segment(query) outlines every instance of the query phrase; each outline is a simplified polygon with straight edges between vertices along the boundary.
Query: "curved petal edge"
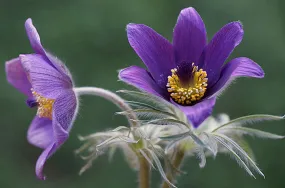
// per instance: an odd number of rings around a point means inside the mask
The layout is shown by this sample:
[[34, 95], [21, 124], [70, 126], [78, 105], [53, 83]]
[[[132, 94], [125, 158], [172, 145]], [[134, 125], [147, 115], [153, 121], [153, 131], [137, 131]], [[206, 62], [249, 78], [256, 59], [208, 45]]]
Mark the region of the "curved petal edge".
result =
[[141, 90], [148, 92], [157, 96], [164, 97], [166, 100], [168, 95], [163, 88], [159, 87], [151, 76], [149, 72], [144, 69], [137, 66], [130, 66], [130, 67], [123, 69], [119, 71], [119, 79], [126, 83], [135, 87]]
[[43, 173], [43, 169], [46, 162], [50, 157], [50, 156], [54, 154], [58, 147], [57, 147], [55, 143], [53, 143], [49, 145], [42, 153], [38, 159], [36, 165], [36, 169], [35, 169], [37, 177], [41, 180], [45, 180], [46, 178], [44, 174]]
[[216, 96], [220, 94], [223, 90], [227, 88], [233, 80], [239, 77], [244, 77], [263, 78], [264, 76], [264, 72], [262, 68], [256, 63], [252, 60], [248, 58], [244, 57], [240, 57], [232, 60], [223, 67], [221, 74], [221, 76], [215, 85], [211, 88], [209, 88], [209, 92], [207, 93], [207, 97]]

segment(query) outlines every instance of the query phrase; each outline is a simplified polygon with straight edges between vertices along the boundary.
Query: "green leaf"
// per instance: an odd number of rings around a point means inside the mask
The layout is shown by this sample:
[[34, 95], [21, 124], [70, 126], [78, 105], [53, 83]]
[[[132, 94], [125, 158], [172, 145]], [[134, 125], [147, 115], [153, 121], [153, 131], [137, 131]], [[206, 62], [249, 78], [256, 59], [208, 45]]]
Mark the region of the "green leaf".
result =
[[[209, 150], [214, 154], [215, 153], [212, 149], [212, 148], [207, 145], [197, 136], [190, 130], [189, 131], [182, 133], [168, 136], [160, 137], [159, 138], [163, 140], [172, 140], [176, 141], [181, 140], [188, 137], [191, 137], [195, 143], [199, 145], [199, 146], [203, 148], [207, 148]], [[175, 143], [171, 143], [171, 145], [172, 145], [178, 142], [173, 142]]]
[[117, 112], [116, 114], [122, 115], [126, 115], [130, 113], [131, 112], [137, 113], [135, 114], [139, 116], [150, 117], [171, 117], [175, 118], [177, 117], [173, 114], [168, 112], [158, 111], [159, 110], [146, 109], [135, 109], [131, 111], [129, 111]]
[[193, 135], [193, 133], [189, 131], [185, 131], [187, 132], [172, 135], [160, 137], [159, 138], [163, 140], [180, 140], [185, 138], [191, 136], [192, 133]]
[[255, 160], [255, 156], [253, 151], [248, 142], [244, 139], [239, 136], [231, 138], [248, 154], [248, 156], [254, 160]]
[[130, 105], [135, 107], [139, 109], [143, 108], [155, 110], [159, 111], [160, 109], [155, 107], [143, 102], [133, 101], [124, 101]]
[[224, 127], [231, 126], [241, 126], [246, 123], [252, 123], [262, 121], [273, 121], [280, 120], [284, 119], [284, 116], [278, 116], [263, 114], [258, 114], [254, 115], [251, 115], [242, 117], [232, 120], [227, 123], [222, 125], [211, 132], [215, 132], [220, 129]]
[[172, 108], [175, 106], [173, 105], [167, 101], [155, 95], [149, 93], [137, 91], [127, 90], [120, 90], [116, 92], [125, 94], [130, 96], [134, 98], [136, 98], [136, 100], [147, 101], [151, 103], [155, 104], [159, 107], [160, 107], [162, 103], [163, 109], [166, 105], [168, 108]]
[[249, 175], [255, 178], [255, 177], [249, 168], [246, 164], [236, 152], [232, 149], [230, 145], [228, 145], [225, 141], [224, 143], [223, 139], [215, 135], [214, 134], [214, 139], [218, 141], [221, 144], [227, 149], [228, 149], [228, 150], [240, 165], [246, 170]]
[[283, 136], [267, 132], [256, 129], [244, 127], [229, 127], [227, 128], [223, 128], [225, 129], [235, 131], [235, 133], [239, 133], [246, 134], [252, 136], [254, 136], [267, 139], [281, 139], [285, 138], [285, 136]]
[[147, 149], [155, 163], [163, 179], [171, 186], [175, 188], [177, 188], [176, 186], [169, 181], [164, 171], [160, 161], [156, 154], [151, 150], [149, 149]]
[[148, 156], [143, 150], [144, 149], [139, 149], [139, 151], [144, 158], [146, 159], [153, 169], [157, 170], [152, 162], [152, 161]]
[[243, 161], [244, 161], [251, 167], [259, 174], [264, 177], [265, 177], [264, 175], [253, 160], [249, 157], [247, 153], [234, 141], [228, 137], [224, 135], [218, 134], [214, 134], [215, 136], [220, 138], [231, 144], [232, 147], [233, 145], [233, 150], [234, 148], [237, 153], [237, 155], [239, 155]]
[[151, 124], [166, 125], [171, 125], [173, 124], [185, 126], [189, 128], [189, 124], [186, 124], [185, 122], [174, 119], [166, 118], [160, 118], [162, 119], [157, 119], [151, 120], [146, 122], [146, 124]]

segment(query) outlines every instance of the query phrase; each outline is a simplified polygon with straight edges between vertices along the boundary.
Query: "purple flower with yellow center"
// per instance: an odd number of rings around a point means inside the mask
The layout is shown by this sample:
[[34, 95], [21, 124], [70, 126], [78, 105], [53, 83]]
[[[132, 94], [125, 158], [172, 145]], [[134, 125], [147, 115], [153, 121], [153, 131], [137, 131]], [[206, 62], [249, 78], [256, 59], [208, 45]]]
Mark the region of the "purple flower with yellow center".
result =
[[6, 62], [6, 69], [7, 79], [10, 84], [27, 96], [27, 105], [30, 107], [37, 107], [37, 113], [28, 130], [27, 138], [30, 143], [44, 150], [38, 159], [36, 165], [36, 174], [38, 178], [45, 179], [43, 172], [43, 168], [46, 161], [67, 139], [77, 112], [78, 103], [76, 95], [73, 89], [73, 82], [69, 71], [61, 61], [46, 51], [41, 44], [39, 36], [36, 29], [33, 25], [31, 19], [28, 19], [25, 24], [27, 34], [34, 52], [33, 54], [20, 55], [19, 57]]
[[127, 27], [127, 34], [130, 45], [135, 51], [144, 63], [148, 70], [135, 66], [128, 67], [120, 71], [119, 76], [121, 80], [142, 90], [163, 98], [178, 106], [187, 116], [195, 128], [210, 115], [215, 104], [216, 96], [228, 86], [232, 80], [238, 77], [251, 77], [260, 78], [264, 77], [264, 73], [261, 67], [249, 58], [243, 57], [236, 58], [225, 64], [225, 62], [235, 48], [241, 41], [244, 33], [240, 22], [232, 22], [224, 26], [216, 33], [211, 41], [207, 43], [206, 29], [202, 19], [195, 9], [190, 7], [182, 10], [178, 18], [173, 34], [173, 40], [172, 44], [167, 40], [148, 26], [141, 24], [129, 24]]

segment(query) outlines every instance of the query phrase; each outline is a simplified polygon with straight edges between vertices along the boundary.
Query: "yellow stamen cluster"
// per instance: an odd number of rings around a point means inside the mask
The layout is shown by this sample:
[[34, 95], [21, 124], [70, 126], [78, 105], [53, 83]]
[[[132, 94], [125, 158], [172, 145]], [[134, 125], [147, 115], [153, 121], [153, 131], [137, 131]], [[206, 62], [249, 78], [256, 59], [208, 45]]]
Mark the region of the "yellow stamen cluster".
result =
[[198, 70], [198, 66], [194, 66], [194, 63], [192, 63], [192, 78], [193, 79], [189, 80], [188, 84], [182, 83], [177, 74], [177, 68], [171, 69], [172, 75], [168, 77], [168, 82], [166, 86], [168, 87], [168, 92], [171, 93], [170, 95], [174, 101], [180, 104], [185, 105], [189, 105], [194, 102], [200, 100], [204, 95], [206, 91], [207, 87], [207, 82], [208, 80], [206, 71], [203, 71], [203, 69]]
[[32, 88], [31, 91], [32, 89], [32, 93], [35, 98], [37, 103], [38, 103], [38, 107], [37, 114], [39, 117], [43, 117], [48, 118], [52, 120], [52, 113], [53, 105], [55, 100], [53, 99], [48, 99], [35, 92]]

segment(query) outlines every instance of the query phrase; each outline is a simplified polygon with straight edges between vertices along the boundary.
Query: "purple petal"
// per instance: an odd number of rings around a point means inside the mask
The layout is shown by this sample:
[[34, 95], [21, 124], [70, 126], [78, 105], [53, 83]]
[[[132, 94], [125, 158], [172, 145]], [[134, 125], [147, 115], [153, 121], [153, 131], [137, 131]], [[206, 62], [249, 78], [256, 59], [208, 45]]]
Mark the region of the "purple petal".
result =
[[174, 29], [173, 45], [175, 52], [175, 56], [176, 64], [178, 65], [184, 61], [185, 61], [191, 64], [193, 63], [198, 63], [199, 58], [203, 50], [206, 45], [207, 40], [206, 31], [204, 23], [202, 19], [198, 13], [194, 8], [190, 7], [182, 10], [178, 18], [177, 23]]
[[214, 95], [216, 96], [217, 95], [223, 91], [235, 78], [242, 77], [246, 77], [263, 78], [264, 76], [264, 72], [262, 68], [252, 60], [248, 58], [244, 57], [239, 57], [241, 58], [236, 58], [232, 60], [223, 67], [221, 74], [221, 76], [217, 83], [211, 88], [208, 89], [210, 90], [206, 93], [206, 97], [210, 97]]
[[127, 33], [129, 42], [132, 47], [147, 67], [154, 79], [161, 87], [165, 87], [167, 82], [167, 78], [171, 73], [171, 69], [175, 67], [172, 45], [164, 38], [149, 27], [141, 24], [128, 24], [127, 29]]
[[46, 60], [45, 62], [49, 64], [62, 73], [65, 74], [69, 75], [69, 71], [65, 71], [67, 70], [65, 66], [56, 58], [50, 54], [46, 52], [41, 43], [39, 34], [38, 33], [32, 22], [32, 19], [27, 19], [25, 23], [26, 32], [30, 41], [30, 43], [35, 53], [42, 55]]
[[211, 115], [213, 108], [215, 104], [216, 99], [214, 96], [213, 98], [204, 100], [192, 106], [183, 106], [177, 105], [185, 114], [194, 127], [197, 128], [205, 119]]
[[32, 22], [32, 18], [31, 20], [30, 18], [26, 20], [25, 25], [26, 32], [30, 41], [30, 43], [33, 49], [37, 54], [41, 54], [42, 56], [46, 56], [45, 50], [44, 49], [41, 43], [39, 34], [38, 33]]
[[31, 82], [33, 89], [39, 94], [47, 98], [54, 99], [65, 89], [72, 88], [72, 84], [70, 80], [65, 76], [67, 75], [62, 74], [48, 64], [47, 65], [46, 61], [44, 57], [38, 54], [30, 54], [28, 55], [20, 55], [20, 59], [23, 67]]
[[43, 180], [47, 179], [46, 178], [43, 173], [43, 170], [45, 163], [47, 160], [57, 149], [58, 148], [55, 143], [53, 143], [49, 145], [42, 153], [38, 159], [36, 165], [36, 174], [39, 179]]
[[58, 70], [60, 70], [60, 73], [64, 74], [66, 78], [69, 82], [73, 82], [72, 80], [72, 76], [70, 72], [63, 62], [58, 58], [49, 53], [46, 53], [48, 58], [53, 64], [57, 69]]
[[17, 89], [24, 94], [29, 97], [32, 97], [31, 89], [32, 87], [22, 66], [19, 58], [15, 58], [5, 63], [6, 75], [8, 82]]
[[67, 89], [59, 96], [58, 97], [54, 103], [53, 108], [53, 126], [55, 137], [56, 143], [59, 145], [65, 142], [65, 141], [68, 137], [69, 132], [73, 124], [73, 122], [77, 113], [78, 102], [75, 94], [73, 90]]
[[37, 116], [36, 116], [32, 122], [28, 130], [27, 138], [30, 144], [34, 145], [37, 147], [44, 149], [46, 148], [54, 142], [54, 137], [52, 125], [52, 121], [49, 119], [45, 118], [41, 118]]
[[218, 79], [219, 78], [222, 66], [234, 49], [241, 42], [244, 33], [240, 22], [233, 22], [226, 25], [216, 33], [212, 40], [210, 42], [205, 49], [203, 53], [199, 67], [200, 68], [202, 68], [207, 72], [208, 76], [208, 84], [210, 88]]
[[53, 106], [52, 132], [54, 136], [53, 138], [55, 139], [44, 151], [38, 159], [36, 166], [36, 174], [38, 178], [43, 180], [46, 178], [43, 174], [43, 168], [46, 161], [67, 139], [69, 135], [69, 132], [73, 123], [77, 109], [77, 100], [75, 94], [72, 90], [67, 90], [64, 92], [58, 97]]
[[120, 71], [119, 74], [119, 79], [141, 90], [145, 91], [163, 98], [169, 98], [166, 88], [162, 88], [158, 86], [151, 76], [149, 72], [144, 69], [137, 66], [131, 66]]

